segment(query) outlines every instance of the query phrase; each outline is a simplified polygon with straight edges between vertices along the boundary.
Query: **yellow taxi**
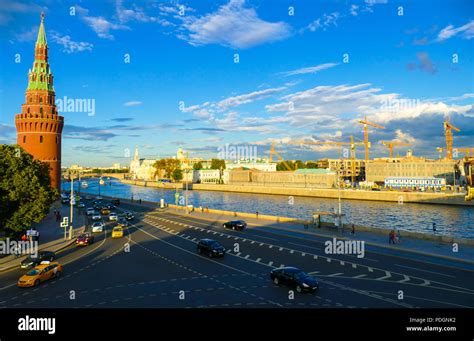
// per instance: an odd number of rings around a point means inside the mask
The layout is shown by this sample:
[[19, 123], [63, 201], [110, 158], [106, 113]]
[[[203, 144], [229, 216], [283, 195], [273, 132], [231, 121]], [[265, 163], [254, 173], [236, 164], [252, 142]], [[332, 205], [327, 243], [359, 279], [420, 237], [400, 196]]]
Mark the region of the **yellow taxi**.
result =
[[123, 237], [124, 234], [123, 229], [121, 226], [117, 226], [113, 228], [112, 233], [112, 238], [119, 238]]
[[38, 286], [42, 282], [49, 280], [49, 279], [58, 277], [62, 271], [62, 265], [57, 262], [42, 261], [40, 264], [29, 271], [19, 279], [17, 285], [20, 287], [29, 287]]

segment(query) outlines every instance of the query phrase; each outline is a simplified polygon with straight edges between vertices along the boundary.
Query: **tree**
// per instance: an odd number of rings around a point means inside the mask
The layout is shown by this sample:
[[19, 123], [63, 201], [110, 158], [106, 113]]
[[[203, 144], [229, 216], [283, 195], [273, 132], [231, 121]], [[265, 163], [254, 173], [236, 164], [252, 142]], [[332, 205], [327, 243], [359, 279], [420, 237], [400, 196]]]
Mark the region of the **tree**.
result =
[[210, 168], [215, 170], [226, 169], [225, 160], [221, 159], [212, 159]]
[[[289, 171], [286, 167], [283, 161], [279, 162], [278, 161], [276, 168], [277, 171]], [[295, 165], [294, 165], [293, 161], [289, 160], [284, 162], [289, 166], [290, 170], [294, 170], [295, 169]]]
[[195, 170], [201, 170], [203, 167], [202, 163], [200, 161], [196, 163], [194, 163], [193, 168]]
[[0, 145], [0, 229], [5, 229], [8, 235], [22, 231], [30, 227], [33, 222], [39, 223], [48, 213], [51, 205], [58, 196], [58, 191], [50, 186], [49, 166], [45, 163], [33, 159], [33, 157], [17, 145]]
[[300, 160], [296, 160], [295, 163], [295, 168], [293, 169], [303, 169], [305, 168], [305, 164]]
[[183, 173], [181, 169], [176, 169], [172, 172], [171, 177], [172, 179], [177, 182], [182, 180], [183, 178]]
[[166, 158], [168, 159], [161, 159], [156, 161], [153, 166], [155, 167], [155, 176], [159, 177], [162, 171], [164, 171], [166, 179], [167, 178], [171, 178], [173, 173], [176, 169], [180, 169], [180, 161], [176, 159], [170, 158]]
[[318, 164], [312, 161], [307, 161], [306, 164], [306, 168], [311, 169], [319, 168], [317, 166], [317, 165]]

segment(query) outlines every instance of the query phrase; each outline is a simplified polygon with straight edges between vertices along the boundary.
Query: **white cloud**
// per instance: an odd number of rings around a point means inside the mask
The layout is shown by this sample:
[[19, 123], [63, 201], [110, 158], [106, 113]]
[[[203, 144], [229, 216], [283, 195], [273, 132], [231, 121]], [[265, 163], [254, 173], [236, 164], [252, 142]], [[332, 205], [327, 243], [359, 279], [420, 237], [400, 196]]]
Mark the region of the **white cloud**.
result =
[[259, 18], [255, 10], [256, 9], [244, 7], [245, 0], [230, 0], [227, 4], [220, 7], [216, 12], [205, 15], [201, 17], [187, 16], [182, 17], [183, 22], [182, 33], [178, 35], [178, 38], [185, 40], [190, 44], [194, 46], [198, 46], [212, 44], [217, 44], [232, 48], [243, 49], [287, 38], [291, 33], [291, 28], [286, 22], [268, 22]]
[[437, 38], [437, 41], [443, 41], [448, 39], [459, 34], [463, 37], [462, 38], [470, 40], [474, 37], [474, 20], [471, 20], [471, 21], [464, 25], [457, 28], [456, 29], [453, 25], [449, 25], [440, 31]]
[[97, 17], [88, 16], [84, 16], [83, 19], [96, 33], [100, 38], [109, 39], [114, 39], [114, 36], [109, 32], [112, 30], [120, 30], [131, 29], [127, 26], [113, 23], [101, 16]]
[[28, 42], [35, 41], [37, 37], [39, 28], [39, 26], [33, 26], [30, 30], [26, 31], [24, 31], [15, 35], [16, 40], [20, 42]]
[[326, 63], [311, 67], [302, 68], [295, 70], [281, 73], [282, 75], [289, 76], [303, 74], [314, 73], [331, 68], [338, 65], [338, 63]]
[[333, 26], [337, 26], [337, 22], [340, 18], [341, 16], [339, 12], [332, 12], [334, 13], [327, 14], [323, 14], [323, 16], [315, 20], [308, 25], [305, 29], [310, 31], [313, 32], [319, 29], [326, 30], [328, 27]]
[[140, 101], [127, 101], [129, 102], [125, 102], [123, 105], [127, 107], [132, 106], [137, 106], [142, 104], [142, 102]]
[[174, 24], [162, 18], [148, 15], [143, 9], [135, 5], [131, 5], [134, 7], [126, 9], [123, 5], [123, 0], [116, 0], [116, 13], [120, 23], [126, 23], [131, 21], [135, 21], [145, 23], [157, 23], [163, 26], [174, 26]]
[[352, 16], [356, 16], [358, 15], [357, 11], [359, 7], [359, 6], [352, 4], [350, 8], [350, 13]]
[[86, 42], [77, 42], [73, 41], [69, 35], [61, 36], [58, 32], [52, 31], [50, 32], [51, 40], [54, 42], [58, 44], [63, 46], [63, 51], [69, 54], [79, 52], [88, 51], [92, 51], [93, 45], [93, 44]]
[[286, 89], [286, 87], [280, 87], [276, 88], [271, 88], [263, 90], [253, 92], [237, 96], [227, 98], [218, 102], [216, 106], [222, 110], [226, 110], [232, 107], [234, 107], [249, 103], [266, 98], [274, 94], [282, 91]]

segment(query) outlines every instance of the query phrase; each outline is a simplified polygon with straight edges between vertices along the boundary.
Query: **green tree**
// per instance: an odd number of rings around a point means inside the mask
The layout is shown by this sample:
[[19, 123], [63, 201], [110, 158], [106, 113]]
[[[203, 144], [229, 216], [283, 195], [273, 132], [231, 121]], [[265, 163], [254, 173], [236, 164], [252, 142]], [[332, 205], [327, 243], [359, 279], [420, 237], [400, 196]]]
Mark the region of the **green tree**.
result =
[[225, 160], [221, 159], [212, 159], [210, 168], [215, 170], [226, 169]]
[[182, 180], [183, 178], [183, 173], [181, 169], [176, 169], [172, 172], [171, 177], [172, 179], [177, 182]]
[[194, 163], [193, 168], [195, 170], [199, 170], [203, 169], [203, 166], [201, 162], [200, 161], [196, 163]]
[[170, 158], [166, 158], [168, 159], [161, 159], [156, 161], [153, 166], [155, 167], [155, 176], [158, 178], [163, 170], [166, 178], [171, 178], [173, 173], [176, 169], [180, 169], [180, 161], [176, 159]]
[[276, 170], [279, 171], [289, 171], [285, 165], [285, 163], [287, 164], [290, 169], [291, 170], [295, 170], [295, 166], [293, 161], [289, 160], [287, 161], [282, 161], [277, 163]]
[[317, 166], [317, 165], [318, 164], [312, 161], [307, 161], [306, 164], [306, 168], [311, 169], [319, 168]]
[[295, 163], [295, 168], [293, 169], [304, 169], [305, 167], [305, 163], [304, 165], [303, 161], [299, 160], [296, 160]]
[[0, 230], [6, 230], [8, 235], [18, 232], [30, 227], [33, 222], [40, 222], [47, 214], [51, 205], [59, 194], [58, 191], [50, 186], [49, 166], [45, 163], [33, 159], [33, 157], [17, 145], [0, 145]]

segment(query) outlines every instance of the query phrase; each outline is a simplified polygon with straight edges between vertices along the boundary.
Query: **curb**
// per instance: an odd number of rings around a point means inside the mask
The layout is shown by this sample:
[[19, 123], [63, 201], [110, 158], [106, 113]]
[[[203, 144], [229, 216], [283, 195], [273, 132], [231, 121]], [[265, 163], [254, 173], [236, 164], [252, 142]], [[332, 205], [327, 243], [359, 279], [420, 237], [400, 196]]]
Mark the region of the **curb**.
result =
[[[464, 263], [471, 265], [474, 265], [474, 261], [458, 258], [447, 256], [435, 254], [427, 252], [420, 251], [403, 248], [398, 248], [376, 243], [370, 242], [365, 242], [365, 244], [372, 246], [394, 250], [404, 252], [414, 253], [416, 254], [438, 258]], [[331, 236], [319, 234], [311, 232], [301, 231], [283, 227], [277, 227], [273, 226], [269, 228], [303, 234], [310, 235], [322, 238], [333, 238], [336, 236]], [[200, 217], [196, 218], [211, 221], [224, 221], [222, 220], [213, 220], [208, 218]], [[266, 228], [264, 226], [258, 225], [253, 223], [248, 223], [249, 226], [260, 227]], [[349, 240], [349, 238], [345, 237], [337, 237], [338, 239]], [[379, 254], [380, 252], [371, 251]], [[175, 212], [169, 212], [172, 213], [177, 213]]]

